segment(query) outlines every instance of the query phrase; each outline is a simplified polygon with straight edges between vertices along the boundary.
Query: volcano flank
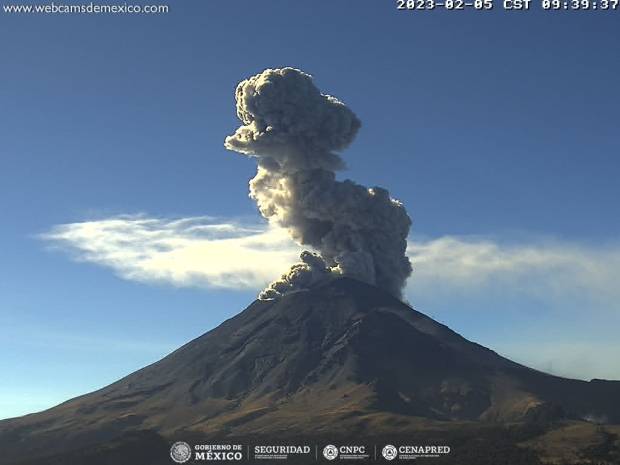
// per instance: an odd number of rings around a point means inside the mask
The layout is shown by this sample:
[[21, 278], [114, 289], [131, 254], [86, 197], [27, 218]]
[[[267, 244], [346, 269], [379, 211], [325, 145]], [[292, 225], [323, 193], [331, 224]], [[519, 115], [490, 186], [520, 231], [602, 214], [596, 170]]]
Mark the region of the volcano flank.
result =
[[[468, 435], [507, 434], [490, 442], [507, 444], [516, 451], [527, 451], [527, 461], [505, 463], [541, 463], [550, 453], [548, 447], [557, 431], [578, 429], [587, 445], [609, 444], [599, 463], [610, 463], [617, 451], [617, 426], [588, 423], [582, 418], [599, 418], [608, 424], [620, 422], [620, 382], [595, 380], [589, 382], [560, 378], [524, 367], [464, 338], [443, 325], [405, 305], [386, 291], [350, 278], [341, 278], [288, 294], [277, 300], [257, 300], [242, 312], [160, 360], [100, 390], [66, 402], [46, 411], [0, 422], [0, 464], [35, 463], [135, 463], [135, 450], [159, 451], [147, 463], [171, 463], [166, 452], [171, 442], [195, 437], [203, 443], [215, 438], [302, 438], [306, 441], [342, 437], [370, 438], [433, 434], [433, 438], [456, 443], [451, 463], [471, 463], [458, 458], [460, 440]], [[575, 450], [576, 457], [591, 452]]]

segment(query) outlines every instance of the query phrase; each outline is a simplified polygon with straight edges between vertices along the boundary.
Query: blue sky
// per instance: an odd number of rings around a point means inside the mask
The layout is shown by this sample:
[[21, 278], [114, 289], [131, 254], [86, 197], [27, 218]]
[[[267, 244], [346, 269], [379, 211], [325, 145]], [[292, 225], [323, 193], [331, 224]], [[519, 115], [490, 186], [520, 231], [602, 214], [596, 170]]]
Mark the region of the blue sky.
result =
[[[315, 75], [317, 86], [348, 104], [364, 123], [355, 142], [343, 155], [350, 168], [340, 175], [364, 184], [385, 186], [406, 205], [414, 221], [410, 248], [416, 270], [406, 293], [413, 305], [468, 337], [520, 361], [559, 374], [580, 377], [620, 377], [618, 333], [620, 314], [615, 278], [620, 272], [618, 123], [619, 115], [620, 33], [615, 12], [397, 12], [391, 2], [172, 1], [170, 14], [155, 16], [11, 16], [0, 13], [1, 82], [0, 91], [0, 245], [0, 418], [39, 410], [111, 382], [160, 357], [246, 307], [271, 269], [250, 270], [248, 280], [233, 283], [221, 281], [220, 263], [210, 255], [223, 245], [211, 233], [192, 234], [177, 220], [191, 218], [192, 224], [227, 225], [238, 253], [248, 252], [242, 238], [254, 234], [274, 246], [265, 253], [294, 253], [294, 245], [278, 241], [277, 232], [261, 229], [255, 205], [247, 196], [247, 180], [254, 175], [255, 163], [223, 148], [223, 139], [237, 128], [233, 93], [237, 82], [268, 67], [293, 66]], [[145, 228], [199, 252], [193, 262], [180, 260], [163, 270], [135, 257], [136, 241], [145, 240]], [[120, 231], [104, 222], [120, 217]], [[95, 246], [85, 228], [104, 241]]]

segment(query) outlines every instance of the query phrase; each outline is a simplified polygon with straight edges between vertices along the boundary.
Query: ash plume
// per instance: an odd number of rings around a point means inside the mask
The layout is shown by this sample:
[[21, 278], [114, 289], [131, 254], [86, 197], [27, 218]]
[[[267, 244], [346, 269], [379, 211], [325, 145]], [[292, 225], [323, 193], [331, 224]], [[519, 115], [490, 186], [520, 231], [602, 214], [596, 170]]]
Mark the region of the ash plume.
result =
[[286, 228], [297, 243], [311, 247], [314, 252], [304, 251], [298, 263], [260, 294], [261, 299], [275, 298], [288, 292], [307, 288], [320, 281], [344, 275], [378, 286], [399, 297], [406, 279], [411, 274], [411, 264], [405, 254], [411, 221], [402, 203], [390, 197], [389, 192], [381, 187], [367, 188], [349, 180], [337, 181], [335, 172], [345, 166], [338, 153], [352, 142], [360, 126], [360, 121], [350, 109], [336, 98], [321, 93], [314, 84], [311, 76], [299, 70], [288, 68], [268, 69], [239, 83], [236, 89], [237, 114], [243, 125], [225, 140], [225, 148], [256, 158], [258, 165], [257, 175], [250, 181], [250, 196], [257, 202], [261, 215], [270, 222]]

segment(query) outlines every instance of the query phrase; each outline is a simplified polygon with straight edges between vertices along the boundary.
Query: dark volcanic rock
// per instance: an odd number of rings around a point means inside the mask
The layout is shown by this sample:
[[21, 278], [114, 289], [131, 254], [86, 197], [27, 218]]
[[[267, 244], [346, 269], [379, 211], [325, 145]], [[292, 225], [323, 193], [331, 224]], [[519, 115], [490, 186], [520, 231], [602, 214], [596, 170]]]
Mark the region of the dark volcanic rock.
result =
[[44, 412], [0, 422], [0, 465], [69, 453], [77, 454], [137, 434], [147, 434], [152, 442], [187, 435], [207, 437], [245, 437], [252, 435], [315, 437], [345, 429], [356, 434], [404, 432], [421, 428], [422, 422], [505, 422], [590, 417], [606, 418], [610, 422], [620, 422], [620, 382], [605, 381], [586, 382], [555, 377], [518, 365], [463, 337], [376, 288], [345, 277], [308, 290], [290, 294], [277, 301], [256, 301], [241, 313], [162, 359], [100, 390], [69, 401]]

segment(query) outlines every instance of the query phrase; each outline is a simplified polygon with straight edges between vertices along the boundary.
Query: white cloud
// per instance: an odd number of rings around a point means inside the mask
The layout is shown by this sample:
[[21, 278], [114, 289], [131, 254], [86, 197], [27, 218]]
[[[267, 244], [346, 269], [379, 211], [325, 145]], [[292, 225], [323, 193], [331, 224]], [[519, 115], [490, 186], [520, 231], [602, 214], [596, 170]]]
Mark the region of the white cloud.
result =
[[439, 312], [445, 321], [456, 330], [465, 330], [470, 338], [501, 353], [511, 359], [532, 367], [561, 376], [584, 379], [599, 378], [620, 379], [620, 369], [616, 362], [620, 354], [617, 330], [620, 319], [620, 288], [617, 284], [620, 273], [620, 246], [611, 244], [580, 244], [546, 238], [530, 238], [509, 243], [486, 238], [443, 237], [438, 239], [409, 243], [409, 253], [414, 263], [414, 273], [408, 284], [407, 295], [414, 304], [422, 305], [421, 311]]
[[408, 252], [414, 264], [414, 273], [408, 284], [409, 293], [415, 295], [428, 294], [440, 290], [466, 294], [500, 288], [507, 294], [525, 294], [547, 300], [555, 299], [588, 301], [599, 306], [616, 305], [620, 298], [620, 288], [617, 284], [617, 278], [620, 273], [620, 245], [586, 245], [548, 239], [531, 239], [527, 242], [506, 243], [489, 239], [452, 237], [448, 236], [436, 239], [409, 243]]
[[298, 257], [299, 249], [289, 238], [286, 231], [261, 225], [250, 226], [232, 222], [219, 222], [209, 217], [196, 217], [170, 220], [137, 216], [121, 216], [108, 219], [59, 225], [41, 237], [54, 244], [70, 251], [76, 260], [93, 263], [110, 268], [123, 278], [143, 282], [161, 282], [179, 286], [197, 286], [239, 289], [259, 289], [285, 271]]
[[[107, 219], [58, 225], [41, 237], [54, 244], [70, 251], [76, 260], [93, 263], [110, 268], [125, 279], [146, 282], [158, 282], [181, 286], [195, 286], [237, 289], [259, 289], [285, 271], [296, 261], [301, 248], [292, 242], [285, 230], [261, 224], [247, 224], [204, 217], [172, 219], [141, 216], [120, 216]], [[440, 238], [410, 242], [408, 252], [414, 264], [414, 273], [408, 284], [407, 292], [410, 297], [435, 295], [438, 291], [462, 294], [470, 294], [501, 287], [505, 293], [534, 295], [547, 299], [585, 298], [602, 305], [620, 301], [620, 287], [616, 284], [620, 269], [620, 246], [586, 245], [543, 239], [506, 243], [492, 239], [445, 236]]]
[[[509, 242], [485, 238], [444, 237], [410, 242], [408, 252], [414, 264], [414, 273], [407, 286], [407, 295], [413, 303], [424, 302], [422, 310], [434, 312], [441, 308], [445, 318], [456, 314], [461, 306], [485, 309], [526, 307], [526, 311], [539, 311], [527, 304], [533, 297], [543, 304], [533, 306], [557, 312], [553, 320], [555, 339], [551, 340], [549, 329], [535, 328], [506, 340], [494, 338], [493, 331], [477, 334], [475, 339], [486, 338], [487, 343], [510, 357], [541, 369], [575, 377], [617, 377], [619, 371], [611, 368], [620, 348], [615, 341], [614, 322], [620, 321], [620, 312], [608, 312], [619, 309], [620, 293], [617, 278], [620, 274], [620, 245], [582, 244], [539, 238]], [[300, 247], [293, 243], [285, 231], [262, 224], [247, 224], [204, 217], [166, 219], [143, 216], [120, 216], [107, 219], [58, 225], [42, 236], [50, 244], [70, 252], [75, 259], [109, 268], [124, 279], [173, 285], [258, 290], [287, 270], [297, 259]], [[584, 333], [579, 332], [584, 325], [589, 327]]]

